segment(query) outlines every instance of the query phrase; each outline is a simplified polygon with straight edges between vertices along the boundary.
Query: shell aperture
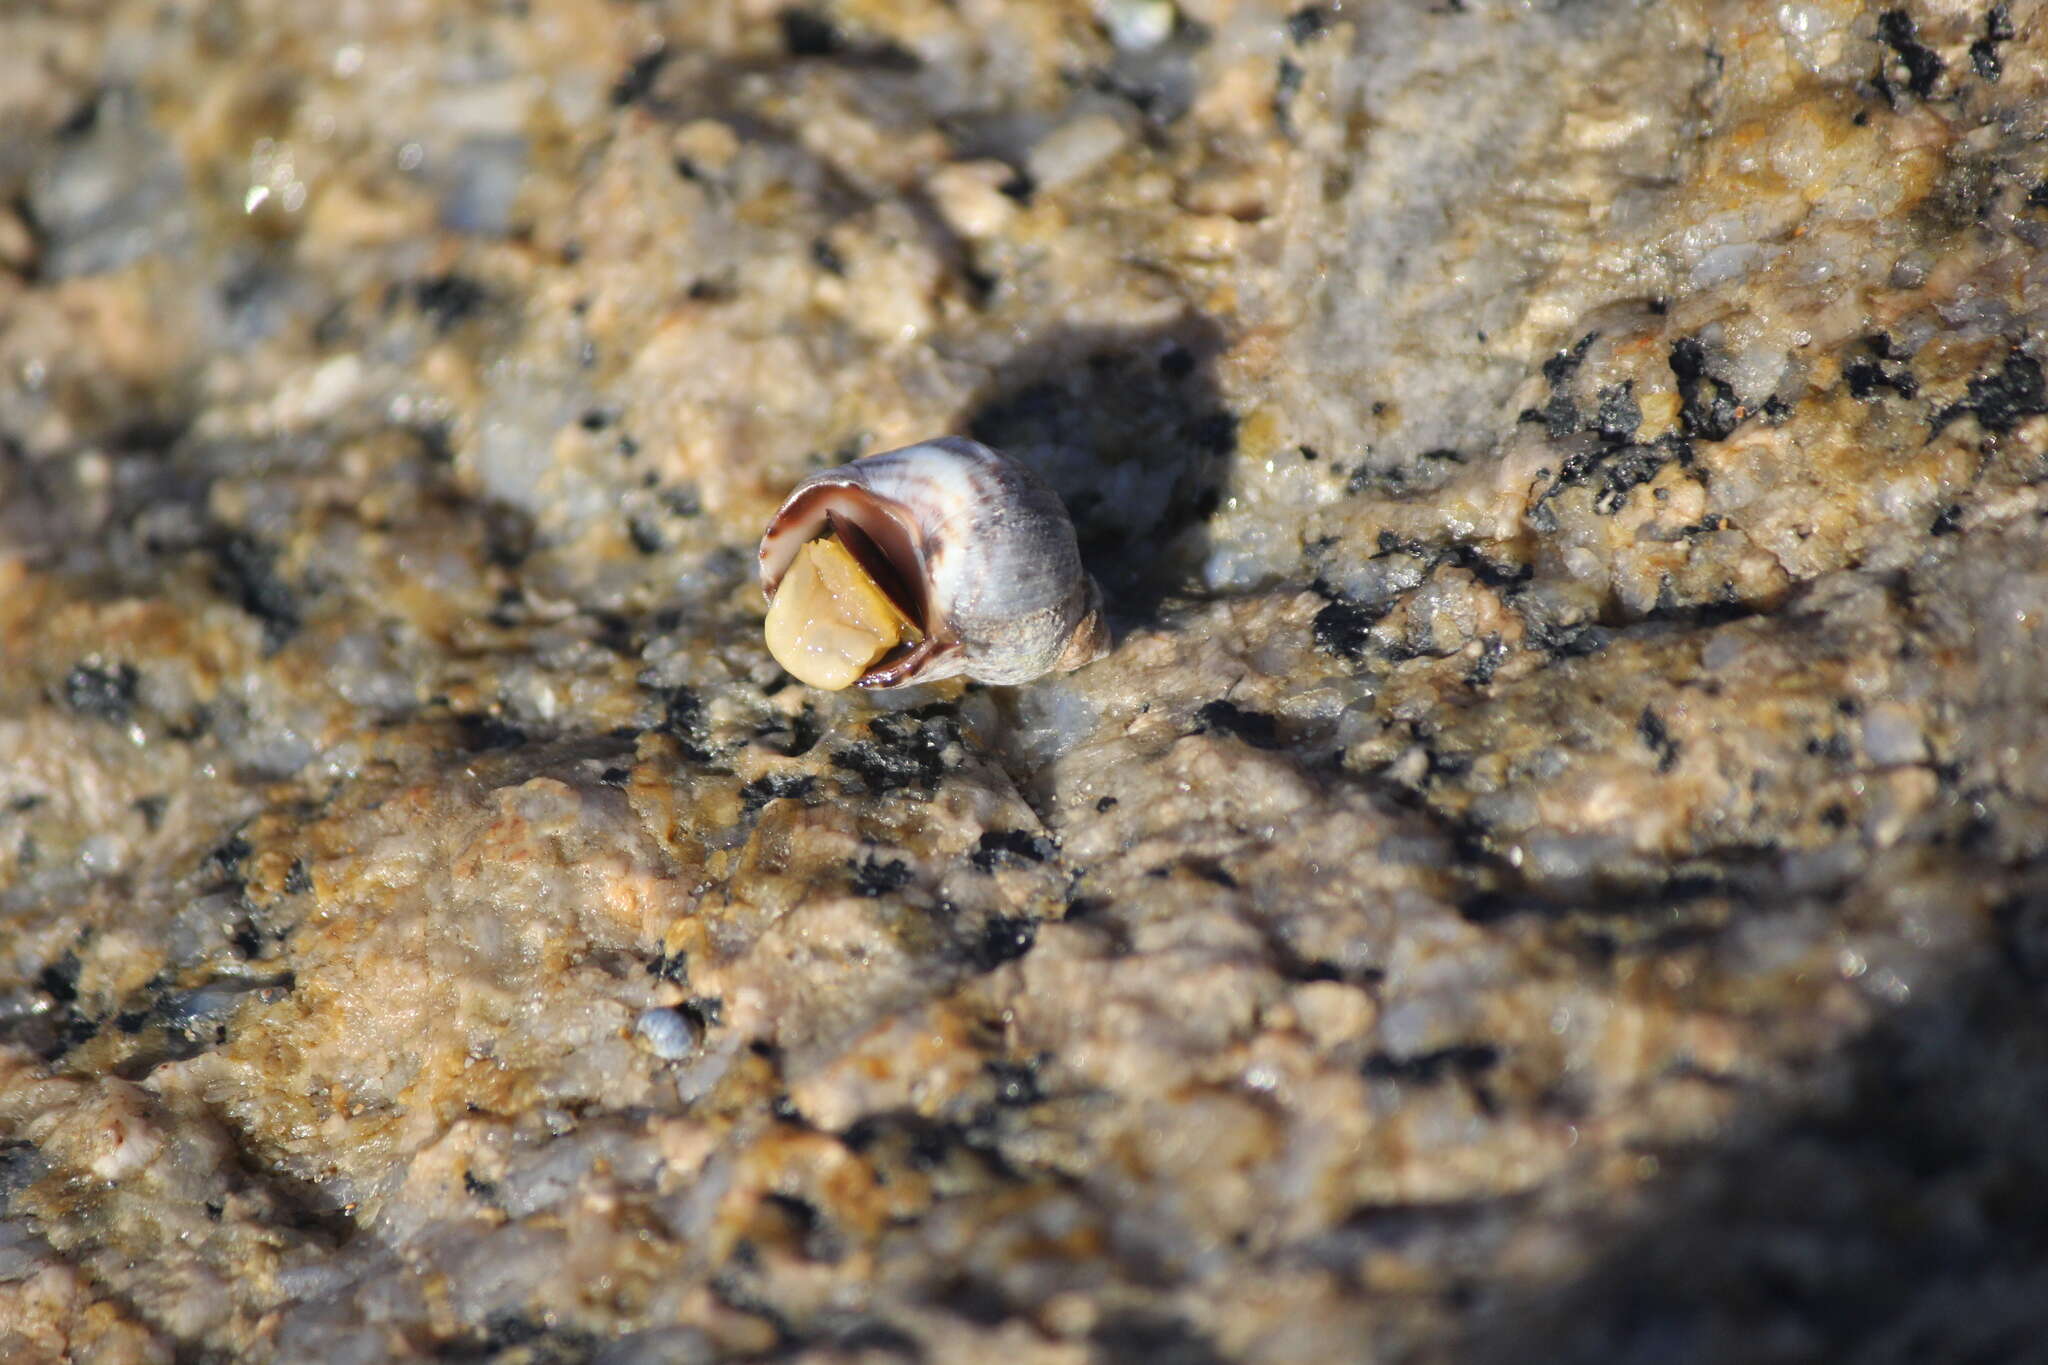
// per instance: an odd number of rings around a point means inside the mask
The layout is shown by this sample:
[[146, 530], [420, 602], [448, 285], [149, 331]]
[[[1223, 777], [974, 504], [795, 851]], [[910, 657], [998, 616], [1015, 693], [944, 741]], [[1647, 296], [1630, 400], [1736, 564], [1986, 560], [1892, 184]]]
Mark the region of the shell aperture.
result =
[[808, 685], [829, 690], [843, 689], [861, 678], [874, 664], [901, 644], [920, 642], [924, 636], [834, 533], [830, 533], [803, 544], [784, 576], [768, 612], [764, 632], [769, 651], [787, 672]]

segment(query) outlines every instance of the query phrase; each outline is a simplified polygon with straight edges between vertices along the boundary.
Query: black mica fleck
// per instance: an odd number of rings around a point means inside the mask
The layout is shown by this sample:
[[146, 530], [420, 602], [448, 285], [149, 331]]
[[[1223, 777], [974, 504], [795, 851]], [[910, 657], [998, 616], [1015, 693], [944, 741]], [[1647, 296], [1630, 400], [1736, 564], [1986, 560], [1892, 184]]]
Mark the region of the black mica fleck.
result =
[[1567, 385], [1580, 367], [1590, 346], [1599, 337], [1597, 330], [1587, 333], [1569, 348], [1560, 350], [1544, 361], [1541, 368], [1546, 381], [1554, 390]]
[[1662, 441], [1647, 445], [1633, 444], [1620, 447], [1600, 462], [1601, 490], [1595, 500], [1596, 510], [1611, 515], [1621, 510], [1633, 489], [1649, 482], [1678, 454], [1669, 444]]
[[1588, 350], [1600, 333], [1593, 331], [1582, 336], [1573, 346], [1558, 351], [1542, 363], [1542, 374], [1553, 392], [1542, 407], [1526, 409], [1519, 416], [1518, 421], [1541, 423], [1552, 440], [1561, 439], [1581, 427], [1581, 415], [1571, 390], [1572, 384]]
[[650, 519], [643, 516], [633, 516], [628, 519], [628, 536], [636, 551], [643, 555], [655, 555], [667, 548], [667, 541], [659, 527]]
[[957, 736], [957, 722], [940, 708], [922, 708], [918, 711], [878, 717], [869, 724], [871, 738], [851, 743], [831, 756], [832, 765], [857, 776], [874, 795], [904, 790], [929, 792], [935, 790], [946, 769], [945, 752]]
[[885, 862], [877, 861], [871, 853], [862, 861], [849, 864], [852, 868], [852, 890], [858, 897], [877, 898], [894, 893], [912, 881], [914, 875], [902, 859], [892, 859]]
[[1970, 68], [1979, 80], [1999, 85], [1999, 76], [2005, 75], [2005, 59], [1999, 55], [1999, 43], [2010, 41], [2013, 36], [2013, 15], [2007, 6], [1996, 3], [1985, 17], [1985, 36], [1970, 44]]
[[1002, 1107], [1027, 1107], [1041, 1101], [1044, 1097], [1039, 1080], [1036, 1066], [1001, 1060], [992, 1060], [986, 1064], [985, 1069], [993, 1084], [995, 1102]]
[[79, 663], [69, 670], [64, 680], [63, 693], [66, 706], [75, 713], [117, 723], [128, 721], [133, 712], [139, 678], [135, 669], [127, 664], [106, 665], [95, 663]]
[[723, 997], [707, 996], [690, 997], [676, 1008], [700, 1035], [707, 1030], [724, 1022]]
[[1022, 957], [1035, 945], [1037, 921], [1024, 917], [996, 916], [988, 920], [975, 940], [969, 945], [969, 958], [979, 970], [989, 971]]
[[768, 774], [742, 785], [740, 795], [743, 813], [753, 814], [771, 801], [781, 799], [805, 799], [816, 790], [816, 778], [807, 774]]
[[987, 831], [979, 838], [976, 849], [969, 854], [970, 863], [982, 873], [991, 873], [999, 866], [1018, 866], [1045, 862], [1055, 851], [1050, 839], [1021, 830]]
[[1368, 1079], [1385, 1079], [1427, 1085], [1455, 1077], [1473, 1077], [1492, 1069], [1500, 1062], [1500, 1050], [1492, 1044], [1460, 1044], [1409, 1056], [1397, 1057], [1384, 1053], [1376, 1053], [1366, 1058], [1361, 1070]]
[[239, 886], [243, 880], [240, 874], [240, 865], [253, 853], [253, 846], [238, 832], [210, 851], [199, 867], [202, 876], [220, 877]]
[[2002, 58], [1997, 49], [1999, 44], [2011, 40], [2016, 34], [2007, 3], [1992, 5], [1986, 16], [1983, 35], [1972, 43], [1969, 52], [1973, 70], [1978, 77], [1990, 83], [1996, 83], [2002, 76]]
[[54, 962], [47, 965], [38, 972], [35, 979], [37, 987], [59, 1005], [69, 1005], [77, 999], [77, 984], [81, 970], [81, 963], [75, 954], [68, 952]]
[[[516, 568], [525, 561], [532, 552], [536, 536], [533, 520], [524, 510], [498, 500], [487, 500], [481, 508], [481, 526], [486, 556], [493, 565], [505, 568]], [[508, 589], [514, 602], [520, 600], [516, 589]]]
[[478, 282], [461, 274], [445, 273], [414, 281], [409, 289], [413, 302], [434, 324], [438, 331], [445, 332], [477, 315], [489, 301], [489, 292]]
[[1602, 650], [1613, 638], [1613, 630], [1591, 623], [1559, 623], [1542, 620], [1526, 622], [1526, 640], [1531, 647], [1541, 651], [1554, 661], [1589, 656]]
[[797, 1196], [783, 1193], [770, 1193], [763, 1197], [763, 1205], [778, 1212], [795, 1235], [803, 1255], [808, 1260], [823, 1264], [835, 1263], [844, 1258], [846, 1251], [844, 1240], [815, 1205]]
[[75, 953], [68, 952], [45, 966], [33, 977], [36, 987], [51, 998], [55, 1008], [45, 1014], [30, 1017], [23, 1025], [7, 1029], [15, 1041], [30, 1048], [46, 1061], [53, 1061], [99, 1033], [100, 1021], [87, 1016], [78, 1007], [78, 986], [81, 964]]
[[1197, 712], [1197, 719], [1202, 729], [1233, 737], [1255, 748], [1274, 749], [1280, 747], [1276, 721], [1271, 715], [1242, 708], [1227, 700], [1220, 699], [1206, 704]]
[[1307, 45], [1324, 35], [1329, 23], [1329, 13], [1326, 6], [1319, 4], [1311, 4], [1296, 10], [1287, 17], [1286, 28], [1290, 40], [1299, 45]]
[[855, 39], [839, 26], [821, 7], [791, 6], [782, 10], [777, 17], [785, 51], [792, 57], [834, 60], [885, 73], [911, 73], [921, 68], [922, 62], [915, 52], [887, 40]]
[[78, 140], [91, 135], [98, 126], [102, 104], [111, 92], [103, 88], [96, 88], [87, 92], [82, 100], [55, 128], [54, 135], [60, 142]]
[[1346, 600], [1330, 602], [1316, 614], [1312, 627], [1313, 640], [1318, 648], [1343, 658], [1355, 661], [1362, 659], [1371, 641], [1371, 629], [1389, 613], [1390, 605], [1366, 605]]
[[36, 1051], [44, 1062], [54, 1062], [74, 1048], [88, 1041], [99, 1033], [100, 1022], [71, 1010], [67, 1010], [46, 1021], [48, 1031], [36, 1042]]
[[1578, 428], [1579, 420], [1578, 409], [1569, 392], [1561, 391], [1553, 394], [1542, 409], [1533, 411], [1526, 415], [1542, 423], [1548, 436], [1553, 440], [1559, 440], [1569, 435]]
[[1908, 368], [1903, 365], [1888, 371], [1877, 360], [1860, 357], [1849, 362], [1844, 368], [1844, 378], [1853, 397], [1861, 401], [1871, 401], [1881, 389], [1890, 389], [1904, 399], [1914, 399], [1918, 393], [1917, 381]]
[[677, 739], [685, 758], [695, 762], [705, 761], [710, 755], [710, 742], [707, 719], [702, 698], [691, 687], [679, 686], [669, 692], [663, 706], [663, 716], [657, 728]]
[[1709, 441], [1723, 440], [1732, 434], [1739, 422], [1739, 407], [1731, 385], [1706, 373], [1706, 349], [1697, 338], [1680, 338], [1671, 348], [1669, 359], [1681, 400], [1681, 425], [1688, 436]]
[[1549, 532], [1558, 529], [1554, 511], [1547, 506], [1550, 499], [1579, 484], [1596, 487], [1592, 508], [1601, 515], [1612, 515], [1624, 508], [1633, 489], [1651, 481], [1672, 460], [1687, 461], [1692, 450], [1686, 439], [1672, 432], [1651, 443], [1602, 446], [1574, 453], [1565, 460], [1554, 482], [1531, 509], [1528, 520], [1539, 530]]
[[1470, 687], [1485, 687], [1492, 682], [1502, 664], [1506, 661], [1512, 651], [1498, 634], [1491, 634], [1485, 639], [1480, 657], [1465, 675], [1463, 681]]
[[838, 55], [845, 50], [845, 42], [837, 27], [826, 17], [811, 9], [792, 7], [784, 10], [777, 16], [786, 52], [793, 57], [829, 57]]
[[266, 647], [274, 650], [290, 639], [300, 626], [301, 616], [297, 592], [277, 573], [277, 550], [265, 542], [241, 532], [230, 532], [213, 541], [215, 588], [235, 600], [243, 610], [261, 622]]
[[1643, 743], [1657, 759], [1657, 772], [1668, 773], [1676, 764], [1679, 747], [1660, 716], [1650, 706], [1645, 706], [1638, 719], [1637, 732]]
[[611, 90], [610, 99], [613, 106], [622, 108], [642, 101], [650, 94], [669, 55], [665, 47], [657, 46], [635, 59]]
[[1958, 417], [1966, 413], [1974, 414], [1981, 426], [1992, 432], [2002, 434], [2010, 432], [2026, 417], [2048, 412], [2048, 390], [2040, 363], [2025, 353], [2016, 350], [2008, 354], [1999, 371], [1971, 379], [1965, 399], [1942, 411], [1934, 418], [1933, 429], [1937, 433]]
[[1602, 439], [1611, 443], [1622, 443], [1631, 439], [1642, 422], [1640, 406], [1633, 396], [1633, 381], [1624, 381], [1601, 391], [1594, 424]]
[[1277, 123], [1284, 132], [1292, 133], [1291, 112], [1292, 106], [1304, 83], [1306, 72], [1300, 65], [1292, 60], [1283, 58], [1278, 65], [1274, 92], [1271, 106]]
[[246, 961], [260, 957], [263, 945], [263, 937], [251, 919], [243, 918], [236, 923], [229, 935], [229, 942], [239, 957]]
[[1902, 9], [1892, 9], [1879, 16], [1878, 33], [1882, 41], [1895, 52], [1907, 70], [1909, 91], [1923, 100], [1932, 94], [1935, 84], [1944, 68], [1944, 63], [1937, 53], [1919, 42], [1916, 22]]

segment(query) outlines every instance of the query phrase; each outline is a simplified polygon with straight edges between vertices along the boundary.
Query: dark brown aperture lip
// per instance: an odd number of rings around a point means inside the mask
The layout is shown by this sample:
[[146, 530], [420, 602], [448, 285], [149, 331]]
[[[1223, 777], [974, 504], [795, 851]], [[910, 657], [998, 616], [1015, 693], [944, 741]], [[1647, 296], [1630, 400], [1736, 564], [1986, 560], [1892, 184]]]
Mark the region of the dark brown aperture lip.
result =
[[926, 636], [930, 634], [922, 593], [914, 590], [906, 574], [871, 535], [851, 519], [829, 510], [825, 517], [830, 532], [837, 535], [854, 559], [898, 609]]

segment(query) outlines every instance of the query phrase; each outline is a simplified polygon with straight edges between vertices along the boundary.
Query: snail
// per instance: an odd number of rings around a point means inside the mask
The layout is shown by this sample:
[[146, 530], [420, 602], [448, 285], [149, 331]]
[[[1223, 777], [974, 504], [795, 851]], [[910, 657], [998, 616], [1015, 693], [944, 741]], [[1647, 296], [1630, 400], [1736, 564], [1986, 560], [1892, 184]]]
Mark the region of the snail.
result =
[[767, 525], [758, 553], [761, 583], [770, 603], [764, 629], [768, 649], [789, 674], [816, 688], [890, 688], [960, 676], [1005, 686], [1080, 667], [1105, 654], [1109, 641], [1099, 590], [1082, 566], [1072, 523], [1058, 495], [1026, 467], [971, 439], [943, 437], [812, 474], [796, 486]]

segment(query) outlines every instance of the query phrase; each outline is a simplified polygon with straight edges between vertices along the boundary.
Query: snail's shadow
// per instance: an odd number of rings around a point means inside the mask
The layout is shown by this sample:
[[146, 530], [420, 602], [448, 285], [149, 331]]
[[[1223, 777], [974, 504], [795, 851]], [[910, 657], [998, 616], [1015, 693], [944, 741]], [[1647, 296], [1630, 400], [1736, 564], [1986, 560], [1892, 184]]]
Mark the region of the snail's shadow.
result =
[[1206, 318], [1191, 317], [1165, 327], [1146, 329], [1065, 328], [1040, 338], [1005, 362], [966, 410], [967, 433], [1031, 466], [1062, 495], [1073, 517], [1084, 560], [1102, 588], [1113, 621], [1120, 630], [1155, 622], [1169, 597], [1200, 590], [1202, 566], [1211, 549], [1210, 519], [1221, 500], [1229, 462], [1236, 447], [1236, 422], [1213, 383], [1213, 365], [1224, 346], [1219, 329]]

